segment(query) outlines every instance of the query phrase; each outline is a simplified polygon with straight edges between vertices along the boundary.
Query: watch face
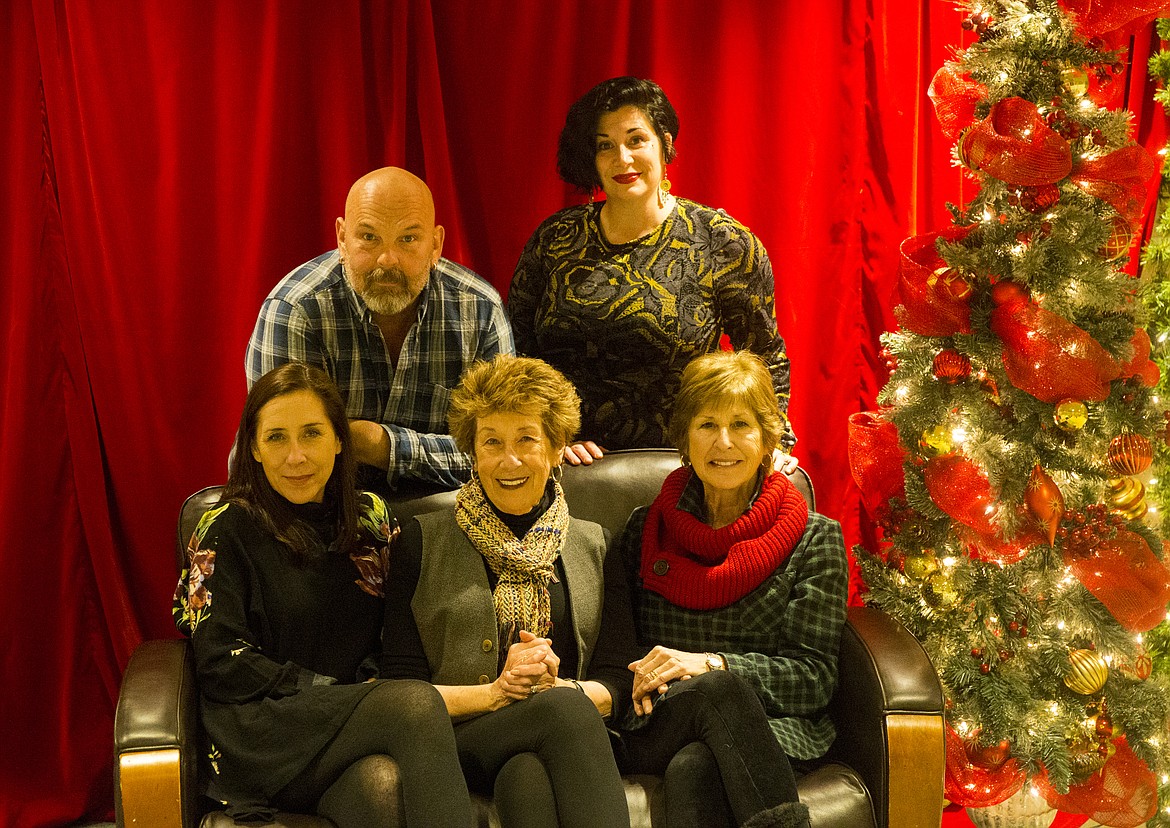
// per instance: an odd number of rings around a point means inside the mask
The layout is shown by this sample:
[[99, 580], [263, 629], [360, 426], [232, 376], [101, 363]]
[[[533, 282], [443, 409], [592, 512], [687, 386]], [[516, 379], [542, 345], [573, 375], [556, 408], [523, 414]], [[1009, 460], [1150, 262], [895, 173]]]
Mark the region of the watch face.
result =
[[708, 669], [713, 671], [715, 670], [723, 670], [723, 663], [721, 658], [716, 654], [709, 654], [707, 657], [707, 661]]

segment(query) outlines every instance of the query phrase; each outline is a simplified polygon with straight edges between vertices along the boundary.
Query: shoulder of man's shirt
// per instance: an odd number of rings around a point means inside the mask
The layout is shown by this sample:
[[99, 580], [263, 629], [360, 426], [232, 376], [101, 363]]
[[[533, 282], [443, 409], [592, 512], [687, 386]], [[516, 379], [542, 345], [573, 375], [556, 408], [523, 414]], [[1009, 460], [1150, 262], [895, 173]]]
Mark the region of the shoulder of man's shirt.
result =
[[467, 267], [445, 258], [441, 258], [433, 270], [443, 283], [463, 291], [479, 294], [484, 298], [496, 303], [501, 301], [498, 291], [486, 280]]
[[322, 254], [297, 267], [280, 280], [267, 297], [294, 303], [307, 296], [324, 291], [331, 291], [344, 284], [344, 276], [337, 250], [333, 249]]

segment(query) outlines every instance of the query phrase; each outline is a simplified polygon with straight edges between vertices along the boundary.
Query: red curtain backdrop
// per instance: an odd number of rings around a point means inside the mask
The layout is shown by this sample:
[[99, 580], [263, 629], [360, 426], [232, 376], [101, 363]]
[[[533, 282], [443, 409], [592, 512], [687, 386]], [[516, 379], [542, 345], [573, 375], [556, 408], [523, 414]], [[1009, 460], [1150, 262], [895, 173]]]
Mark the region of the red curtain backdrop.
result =
[[[0, 764], [0, 825], [55, 825], [112, 815], [111, 732], [121, 669], [143, 638], [170, 636], [175, 517], [186, 494], [226, 477], [226, 456], [244, 395], [243, 354], [261, 299], [288, 270], [333, 245], [332, 225], [350, 183], [372, 167], [404, 165], [431, 183], [451, 258], [471, 266], [505, 293], [523, 242], [543, 217], [577, 198], [554, 175], [555, 142], [568, 104], [597, 81], [624, 73], [661, 82], [681, 115], [674, 192], [727, 210], [756, 231], [770, 251], [777, 277], [777, 314], [792, 360], [792, 417], [800, 439], [798, 454], [817, 482], [820, 510], [844, 523], [849, 543], [868, 540], [871, 532], [849, 478], [845, 448], [845, 418], [872, 403], [885, 378], [876, 337], [890, 326], [895, 253], [902, 238], [946, 223], [945, 203], [968, 196], [924, 95], [931, 75], [963, 37], [960, 13], [942, 0], [597, 0], [547, 3], [542, 0], [222, 0], [214, 2], [15, 0], [0, 4], [0, 210], [0, 372], [0, 662], [4, 703]], [[1119, 100], [1139, 111], [1137, 126], [1150, 143], [1161, 139], [1162, 112], [1151, 104], [1143, 62], [1153, 44], [1147, 32], [1135, 45], [1133, 71], [1117, 82]]]

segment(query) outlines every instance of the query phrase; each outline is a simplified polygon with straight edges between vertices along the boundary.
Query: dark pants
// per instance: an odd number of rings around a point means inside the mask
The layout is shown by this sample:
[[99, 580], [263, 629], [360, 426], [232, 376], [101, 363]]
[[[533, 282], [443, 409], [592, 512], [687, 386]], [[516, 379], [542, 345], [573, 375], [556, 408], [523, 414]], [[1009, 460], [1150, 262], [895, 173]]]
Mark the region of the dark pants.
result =
[[507, 828], [534, 826], [572, 828], [623, 828], [630, 824], [624, 789], [602, 718], [584, 694], [572, 688], [554, 688], [455, 726], [455, 738], [470, 790], [493, 797], [502, 823]]
[[730, 817], [738, 825], [762, 811], [798, 800], [793, 769], [770, 729], [762, 704], [747, 682], [726, 671], [714, 671], [675, 683], [666, 695], [659, 697], [645, 726], [623, 733], [622, 772], [663, 775], [667, 823], [670, 828], [685, 826], [727, 825]]
[[388, 824], [398, 816], [398, 802], [390, 759], [396, 765], [407, 825], [467, 828], [472, 822], [470, 799], [458, 758], [452, 726], [443, 699], [431, 684], [417, 680], [382, 681], [357, 704], [348, 721], [308, 767], [273, 797], [273, 805], [286, 811], [321, 813], [342, 828]]

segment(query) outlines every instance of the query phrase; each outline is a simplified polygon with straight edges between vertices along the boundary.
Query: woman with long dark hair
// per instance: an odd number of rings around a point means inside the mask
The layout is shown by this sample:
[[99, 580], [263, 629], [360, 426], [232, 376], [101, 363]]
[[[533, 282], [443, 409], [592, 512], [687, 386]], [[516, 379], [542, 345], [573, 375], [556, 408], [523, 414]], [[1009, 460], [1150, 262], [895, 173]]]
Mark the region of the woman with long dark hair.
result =
[[396, 764], [408, 826], [468, 826], [471, 806], [456, 753], [452, 729], [440, 696], [427, 682], [366, 680], [376, 666], [384, 617], [383, 589], [391, 542], [399, 525], [379, 496], [354, 490], [354, 465], [345, 410], [336, 387], [323, 370], [291, 362], [268, 372], [252, 386], [243, 410], [224, 496], [201, 520], [188, 546], [188, 567], [175, 592], [176, 625], [193, 640], [202, 721], [210, 743], [203, 763], [209, 796], [227, 804], [232, 817], [271, 817], [276, 810], [321, 813], [342, 828], [387, 824], [398, 816], [387, 783], [389, 762]]

